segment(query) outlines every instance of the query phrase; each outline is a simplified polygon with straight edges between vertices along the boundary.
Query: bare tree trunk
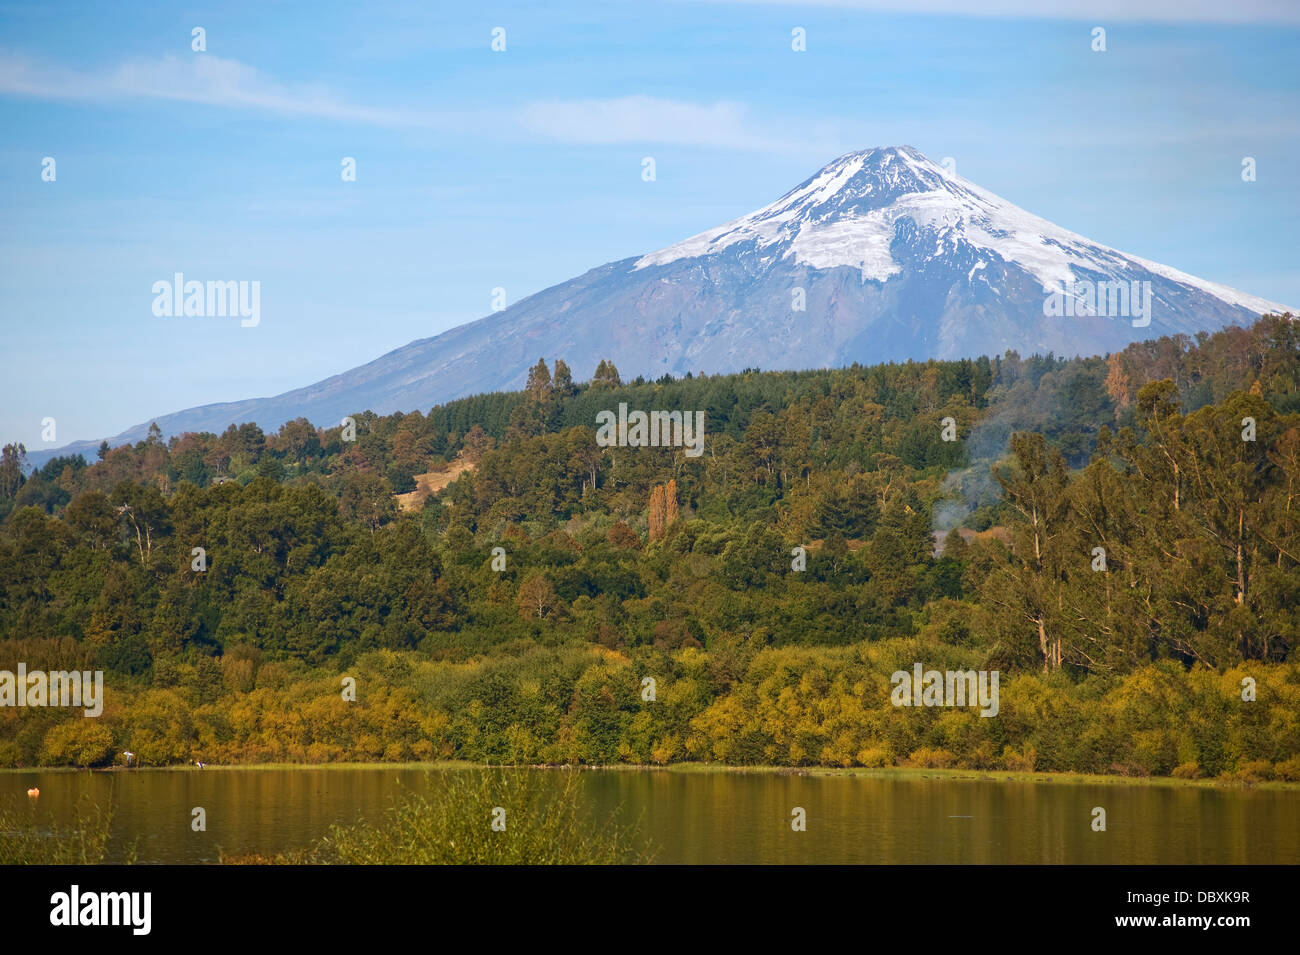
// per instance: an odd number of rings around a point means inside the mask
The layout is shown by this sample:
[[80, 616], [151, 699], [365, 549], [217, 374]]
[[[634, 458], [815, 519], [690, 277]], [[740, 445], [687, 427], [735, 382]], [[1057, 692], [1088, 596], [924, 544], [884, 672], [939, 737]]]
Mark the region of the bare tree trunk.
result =
[[1036, 617], [1041, 652], [1043, 656], [1043, 672], [1048, 673], [1051, 660], [1051, 656], [1048, 645], [1048, 640], [1045, 627], [1045, 619], [1040, 612]]
[[1241, 605], [1244, 601], [1246, 585], [1244, 572], [1243, 549], [1244, 509], [1239, 508], [1238, 531], [1236, 547], [1237, 584], [1236, 604]]

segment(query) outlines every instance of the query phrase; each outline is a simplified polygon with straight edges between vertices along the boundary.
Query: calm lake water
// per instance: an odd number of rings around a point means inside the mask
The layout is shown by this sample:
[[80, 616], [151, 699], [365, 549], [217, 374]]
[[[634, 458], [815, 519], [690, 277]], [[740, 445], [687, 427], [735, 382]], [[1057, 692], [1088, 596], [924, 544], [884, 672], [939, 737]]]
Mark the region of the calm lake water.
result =
[[[980, 780], [594, 770], [579, 773], [590, 809], [604, 817], [616, 812], [658, 847], [655, 861], [665, 863], [1076, 863], [1093, 864], [1216, 863], [1221, 864], [1300, 863], [1300, 791], [1049, 783]], [[140, 863], [196, 863], [216, 861], [219, 848], [229, 853], [270, 853], [310, 845], [332, 824], [376, 818], [405, 791], [423, 791], [440, 784], [450, 770], [389, 768], [204, 770], [85, 773], [0, 773], [0, 803], [24, 806], [27, 787], [39, 787], [38, 813], [67, 821], [83, 791], [102, 805], [115, 800], [114, 843], [117, 849], [136, 838]], [[199, 805], [207, 810], [207, 832], [191, 832], [191, 809]], [[798, 805], [807, 811], [807, 831], [791, 831], [791, 810]], [[1106, 808], [1107, 832], [1091, 831], [1092, 809]], [[518, 770], [545, 773], [560, 785], [562, 770]]]

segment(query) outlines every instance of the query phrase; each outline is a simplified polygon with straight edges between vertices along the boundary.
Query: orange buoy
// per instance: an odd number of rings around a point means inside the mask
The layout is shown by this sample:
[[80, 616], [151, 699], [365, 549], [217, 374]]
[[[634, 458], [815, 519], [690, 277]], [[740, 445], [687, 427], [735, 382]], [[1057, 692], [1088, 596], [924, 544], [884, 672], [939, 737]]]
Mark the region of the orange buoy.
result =
[[39, 788], [32, 787], [27, 790], [27, 795], [34, 798], [39, 796], [40, 792]]

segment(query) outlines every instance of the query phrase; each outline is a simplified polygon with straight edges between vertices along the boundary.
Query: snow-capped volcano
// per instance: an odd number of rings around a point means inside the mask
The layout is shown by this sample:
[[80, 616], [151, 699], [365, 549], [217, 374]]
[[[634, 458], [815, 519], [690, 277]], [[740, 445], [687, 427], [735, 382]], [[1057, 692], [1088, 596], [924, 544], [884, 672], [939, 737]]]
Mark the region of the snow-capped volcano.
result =
[[[635, 270], [713, 254], [738, 244], [753, 250], [759, 262], [785, 261], [815, 269], [858, 268], [865, 280], [884, 282], [904, 270], [891, 254], [898, 223], [905, 218], [935, 235], [937, 242], [930, 258], [942, 257], [963, 244], [1020, 266], [1040, 281], [1046, 290], [1053, 290], [1098, 273], [1119, 280], [1138, 270], [1197, 287], [1231, 305], [1237, 305], [1259, 313], [1282, 310], [1283, 306], [1102, 246], [1028, 212], [936, 164], [910, 146], [880, 148], [852, 153], [837, 159], [778, 200], [750, 214], [638, 259]], [[976, 273], [988, 265], [975, 264]]]
[[[800, 369], [897, 360], [1054, 352], [1059, 355], [1105, 354], [1139, 339], [1209, 331], [1291, 309], [1095, 243], [1019, 208], [904, 146], [872, 149], [840, 157], [770, 205], [656, 252], [604, 265], [520, 301], [501, 312], [406, 346], [330, 379], [279, 396], [190, 409], [156, 419], [165, 433], [224, 430], [229, 424], [254, 421], [268, 431], [299, 415], [325, 426], [357, 411], [413, 411], [469, 394], [520, 388], [539, 357], [565, 359], [577, 378], [588, 378], [601, 359], [612, 359], [625, 378], [692, 372], [725, 373], [747, 368]], [[117, 442], [144, 438], [147, 421], [112, 439]]]

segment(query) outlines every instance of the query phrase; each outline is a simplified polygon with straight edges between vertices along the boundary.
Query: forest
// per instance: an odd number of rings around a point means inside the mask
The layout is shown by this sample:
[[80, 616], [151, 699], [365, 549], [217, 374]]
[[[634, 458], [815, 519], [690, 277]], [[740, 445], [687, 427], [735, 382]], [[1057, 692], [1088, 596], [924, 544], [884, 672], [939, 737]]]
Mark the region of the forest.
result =
[[[0, 669], [103, 669], [107, 687], [104, 715], [88, 720], [77, 709], [0, 707], [0, 766], [109, 766], [129, 749], [143, 765], [457, 759], [499, 764], [716, 762], [739, 765], [914, 766], [1300, 781], [1300, 338], [1289, 314], [1214, 333], [1141, 342], [1106, 357], [1005, 356], [824, 370], [625, 380], [605, 361], [582, 383], [562, 361], [539, 359], [521, 392], [479, 395], [413, 414], [357, 412], [349, 426], [295, 419], [269, 434], [252, 424], [165, 439], [155, 425], [145, 441], [28, 468], [23, 446], [7, 445], [0, 460]], [[891, 706], [889, 674], [919, 662], [927, 667], [1000, 671], [1000, 713]], [[704, 450], [598, 445], [596, 418], [619, 406], [705, 413]], [[459, 477], [409, 510], [397, 498], [452, 461], [465, 466]]]

